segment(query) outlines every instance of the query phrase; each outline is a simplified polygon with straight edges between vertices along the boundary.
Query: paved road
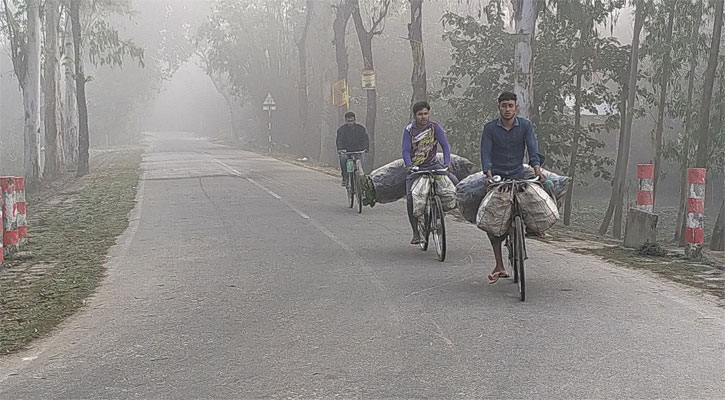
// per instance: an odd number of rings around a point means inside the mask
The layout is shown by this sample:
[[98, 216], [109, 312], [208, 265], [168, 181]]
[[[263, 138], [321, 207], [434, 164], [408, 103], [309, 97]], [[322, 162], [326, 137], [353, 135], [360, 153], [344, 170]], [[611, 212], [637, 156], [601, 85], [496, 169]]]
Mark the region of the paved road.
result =
[[485, 279], [492, 257], [481, 232], [471, 225], [449, 222], [449, 260], [443, 263], [407, 244], [409, 237], [403, 202], [366, 208], [361, 217], [344, 206], [345, 194], [333, 177], [243, 151], [223, 147], [183, 134], [157, 134], [150, 144], [143, 163], [145, 174], [132, 224], [109, 260], [109, 276], [87, 308], [71, 319], [53, 336], [37, 343], [30, 351], [2, 360], [0, 399], [196, 398], [538, 398], [725, 398], [725, 326], [723, 310], [707, 299], [643, 273], [609, 265], [593, 257], [574, 254], [543, 243], [531, 243], [532, 259], [527, 274], [530, 300], [521, 304], [510, 281], [488, 285]]

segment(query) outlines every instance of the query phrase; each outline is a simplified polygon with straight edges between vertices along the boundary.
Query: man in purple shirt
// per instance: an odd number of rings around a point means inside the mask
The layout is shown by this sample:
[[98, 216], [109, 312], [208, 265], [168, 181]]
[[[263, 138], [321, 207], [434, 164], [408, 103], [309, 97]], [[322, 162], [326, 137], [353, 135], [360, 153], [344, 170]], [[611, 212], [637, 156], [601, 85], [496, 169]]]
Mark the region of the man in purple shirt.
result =
[[[504, 92], [498, 98], [500, 117], [490, 121], [484, 126], [481, 141], [481, 158], [482, 168], [486, 176], [486, 186], [493, 175], [498, 175], [505, 179], [527, 179], [533, 176], [526, 176], [523, 164], [524, 155], [527, 151], [529, 158], [529, 163], [534, 169], [534, 174], [543, 182], [546, 178], [541, 171], [538, 144], [532, 123], [525, 118], [516, 116], [518, 108], [516, 93]], [[489, 234], [496, 262], [495, 268], [488, 276], [489, 283], [494, 283], [500, 278], [509, 277], [504, 268], [502, 256], [502, 243], [507, 235], [498, 237]]]
[[[442, 148], [445, 167], [450, 169], [450, 149], [445, 132], [438, 123], [429, 120], [430, 106], [427, 102], [419, 102], [413, 105], [413, 113], [416, 119], [405, 127], [402, 137], [402, 155], [405, 165], [410, 172], [423, 170], [444, 169], [437, 157], [438, 145]], [[420, 244], [420, 239], [417, 220], [413, 215], [413, 203], [411, 190], [414, 182], [419, 176], [409, 174], [406, 179], [406, 187], [407, 213], [413, 233], [411, 244]], [[454, 184], [458, 184], [458, 179], [449, 171], [448, 176]]]

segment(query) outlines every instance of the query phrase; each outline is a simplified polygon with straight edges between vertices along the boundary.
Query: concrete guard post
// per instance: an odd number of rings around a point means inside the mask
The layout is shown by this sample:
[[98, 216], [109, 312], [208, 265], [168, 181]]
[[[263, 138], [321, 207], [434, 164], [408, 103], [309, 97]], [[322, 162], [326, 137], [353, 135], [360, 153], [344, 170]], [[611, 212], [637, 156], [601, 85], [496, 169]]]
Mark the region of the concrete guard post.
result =
[[625, 247], [638, 249], [648, 243], [654, 244], [656, 240], [658, 216], [653, 213], [654, 209], [653, 183], [654, 173], [654, 164], [637, 164], [637, 176], [639, 180], [639, 189], [637, 195], [636, 206], [628, 211], [625, 229], [624, 244]]
[[703, 168], [691, 168], [687, 170], [688, 183], [687, 214], [685, 235], [686, 243], [686, 256], [690, 258], [701, 258], [703, 254], [704, 232], [704, 207], [706, 175], [706, 170]]
[[20, 246], [24, 245], [28, 237], [27, 214], [26, 207], [25, 184], [25, 179], [22, 177], [16, 177], [15, 182], [17, 213], [17, 221], [19, 241]]
[[12, 254], [18, 250], [19, 240], [16, 214], [17, 216], [17, 206], [15, 200], [16, 195], [15, 188], [15, 179], [12, 177], [0, 177], [0, 187], [2, 190], [3, 204], [2, 208], [3, 220], [3, 245], [4, 251], [8, 254]]

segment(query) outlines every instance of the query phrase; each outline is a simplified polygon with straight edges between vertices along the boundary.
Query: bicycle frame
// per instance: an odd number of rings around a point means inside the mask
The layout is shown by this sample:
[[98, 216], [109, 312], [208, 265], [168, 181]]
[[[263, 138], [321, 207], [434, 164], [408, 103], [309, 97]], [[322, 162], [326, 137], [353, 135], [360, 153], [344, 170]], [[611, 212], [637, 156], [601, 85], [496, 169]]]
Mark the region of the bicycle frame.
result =
[[[438, 259], [441, 262], [445, 260], [446, 253], [444, 212], [440, 204], [440, 199], [436, 191], [435, 176], [440, 175], [444, 176], [448, 173], [447, 169], [415, 171], [412, 175], [425, 175], [430, 177], [429, 182], [429, 192], [426, 204], [426, 210], [422, 218], [418, 218], [421, 237], [420, 248], [425, 251], [428, 247], [428, 235], [432, 233]], [[441, 213], [440, 218], [436, 218], [438, 213]], [[440, 220], [440, 227], [436, 220]], [[435, 224], [435, 230], [432, 224]]]

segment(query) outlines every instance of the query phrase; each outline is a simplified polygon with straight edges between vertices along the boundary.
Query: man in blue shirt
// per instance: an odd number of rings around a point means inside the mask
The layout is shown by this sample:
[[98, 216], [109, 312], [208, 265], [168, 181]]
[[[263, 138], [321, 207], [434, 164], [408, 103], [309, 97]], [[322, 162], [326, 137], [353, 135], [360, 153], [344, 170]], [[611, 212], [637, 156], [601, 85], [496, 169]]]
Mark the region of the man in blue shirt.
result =
[[[443, 169], [444, 167], [438, 160], [437, 155], [438, 145], [442, 148], [445, 167], [450, 170], [450, 149], [445, 132], [438, 123], [429, 120], [430, 112], [430, 105], [426, 102], [419, 102], [413, 105], [413, 112], [415, 120], [405, 127], [402, 137], [402, 158], [409, 171]], [[412, 244], [419, 244], [421, 239], [419, 234], [417, 220], [413, 215], [412, 185], [419, 176], [409, 174], [406, 179], [406, 187], [407, 213], [413, 232]], [[458, 182], [456, 176], [449, 171], [448, 176], [455, 186]]]
[[[516, 93], [504, 92], [498, 98], [500, 117], [486, 123], [483, 129], [481, 144], [481, 158], [482, 168], [486, 175], [486, 185], [493, 175], [498, 175], [505, 179], [522, 179], [527, 178], [523, 165], [524, 153], [528, 151], [529, 163], [534, 169], [534, 173], [542, 182], [546, 179], [541, 171], [537, 140], [532, 123], [525, 118], [516, 116], [518, 108]], [[496, 265], [492, 272], [488, 277], [489, 283], [494, 283], [500, 278], [508, 277], [504, 268], [501, 243], [505, 240], [506, 235], [498, 237], [488, 234], [495, 255]]]

